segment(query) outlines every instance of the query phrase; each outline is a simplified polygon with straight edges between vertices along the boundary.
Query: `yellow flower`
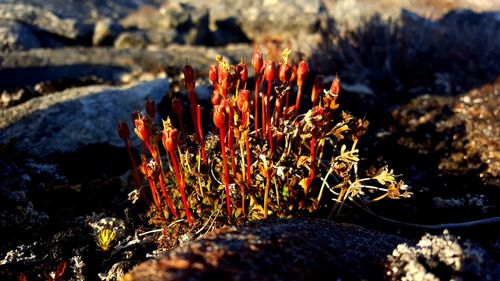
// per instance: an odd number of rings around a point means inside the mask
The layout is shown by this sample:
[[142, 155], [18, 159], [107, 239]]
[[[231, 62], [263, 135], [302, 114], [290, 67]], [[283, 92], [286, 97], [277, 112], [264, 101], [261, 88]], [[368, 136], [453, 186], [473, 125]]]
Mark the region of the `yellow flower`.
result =
[[108, 251], [111, 243], [115, 238], [116, 237], [116, 233], [114, 230], [108, 229], [102, 229], [99, 233], [97, 237], [97, 246], [98, 246], [104, 251]]
[[286, 48], [282, 51], [281, 56], [285, 64], [289, 63], [288, 62], [289, 57], [292, 52], [292, 51], [287, 48]]
[[390, 171], [387, 166], [385, 166], [381, 168], [373, 178], [373, 179], [377, 180], [380, 184], [385, 185], [386, 182], [394, 184], [396, 181], [392, 168]]

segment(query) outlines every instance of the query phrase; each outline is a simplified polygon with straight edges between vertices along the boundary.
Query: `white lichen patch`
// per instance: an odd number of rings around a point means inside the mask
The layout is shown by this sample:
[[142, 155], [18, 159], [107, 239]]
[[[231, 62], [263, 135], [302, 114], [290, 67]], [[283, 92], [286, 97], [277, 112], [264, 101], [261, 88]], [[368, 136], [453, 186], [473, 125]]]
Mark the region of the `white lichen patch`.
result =
[[85, 265], [80, 255], [74, 255], [70, 260], [70, 267], [74, 277], [69, 280], [80, 281], [84, 281], [85, 279], [84, 275], [83, 274], [83, 268]]
[[33, 249], [36, 245], [37, 243], [35, 242], [31, 245], [22, 245], [18, 246], [14, 249], [7, 252], [2, 260], [1, 258], [0, 261], [0, 265], [4, 265], [16, 262], [33, 260], [36, 259], [36, 255], [34, 254]]
[[93, 229], [94, 235], [96, 235], [105, 229], [113, 230], [116, 234], [116, 238], [119, 239], [124, 236], [125, 228], [125, 223], [123, 220], [112, 217], [106, 217], [98, 218], [100, 217], [96, 215], [94, 216], [88, 217], [86, 220], [88, 225]]
[[[403, 280], [407, 281], [418, 280], [440, 280], [443, 278], [451, 278], [455, 280], [461, 280], [461, 276], [465, 271], [481, 277], [481, 264], [483, 264], [485, 251], [478, 247], [474, 247], [470, 242], [460, 243], [458, 238], [450, 234], [446, 229], [442, 235], [437, 235], [425, 234], [415, 246], [411, 246], [405, 243], [399, 244], [390, 256], [388, 256], [389, 267], [388, 275], [393, 280]], [[450, 274], [453, 276], [445, 276]]]

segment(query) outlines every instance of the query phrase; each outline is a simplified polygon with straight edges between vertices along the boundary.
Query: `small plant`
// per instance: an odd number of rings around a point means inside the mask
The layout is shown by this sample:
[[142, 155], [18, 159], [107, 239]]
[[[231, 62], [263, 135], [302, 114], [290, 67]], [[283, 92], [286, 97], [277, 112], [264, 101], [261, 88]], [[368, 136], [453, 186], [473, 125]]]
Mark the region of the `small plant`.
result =
[[111, 244], [114, 240], [116, 236], [116, 232], [114, 230], [110, 229], [103, 229], [98, 233], [97, 238], [97, 246], [101, 248], [103, 252], [107, 252], [109, 249]]
[[[357, 147], [368, 126], [368, 120], [357, 118], [339, 108], [338, 99], [341, 87], [340, 79], [336, 76], [329, 89], [324, 89], [323, 76], [318, 76], [311, 91], [312, 108], [304, 112], [299, 111], [309, 72], [308, 64], [303, 59], [297, 67], [289, 63], [291, 50], [282, 51], [282, 62], [265, 61], [259, 50], [252, 56], [252, 65], [255, 72], [255, 87], [252, 92], [247, 87], [247, 71], [246, 64], [231, 65], [220, 56], [216, 58], [217, 63], [210, 67], [208, 75], [214, 89], [211, 98], [213, 124], [202, 124], [201, 107], [197, 103], [194, 70], [188, 65], [183, 69], [194, 133], [184, 132], [181, 97], [175, 97], [172, 102], [174, 119], [178, 117], [182, 132], [180, 137], [168, 118], [161, 127], [153, 122], [153, 118], [136, 113], [134, 130], [143, 144], [141, 170], [149, 184], [155, 208], [151, 209], [152, 223], [165, 227], [166, 222], [178, 217], [186, 219], [190, 226], [199, 225], [211, 219], [224, 223], [224, 216], [229, 222], [236, 223], [273, 216], [282, 217], [291, 217], [315, 211], [321, 206], [330, 207], [332, 216], [339, 214], [346, 199], [364, 204], [386, 198], [397, 199], [410, 196], [403, 181], [397, 181], [393, 171], [384, 166], [374, 175], [361, 177], [359, 171], [359, 151]], [[202, 126], [215, 128], [218, 134], [203, 135]], [[289, 105], [289, 96], [297, 92], [294, 105]], [[169, 165], [164, 167], [162, 163], [162, 153]], [[165, 149], [160, 151], [158, 144], [160, 138]], [[163, 207], [163, 201], [167, 202], [170, 212]], [[155, 182], [160, 182], [161, 194]], [[330, 196], [325, 196], [325, 190], [329, 191]], [[179, 215], [175, 210], [183, 210]]]

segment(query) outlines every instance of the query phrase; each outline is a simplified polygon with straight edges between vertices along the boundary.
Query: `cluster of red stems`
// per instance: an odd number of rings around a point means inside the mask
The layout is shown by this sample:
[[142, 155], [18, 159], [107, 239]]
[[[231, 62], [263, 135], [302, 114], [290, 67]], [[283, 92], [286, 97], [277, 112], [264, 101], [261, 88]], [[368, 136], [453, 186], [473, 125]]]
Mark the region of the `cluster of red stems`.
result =
[[[136, 167], [144, 176], [148, 183], [154, 205], [164, 219], [166, 212], [161, 201], [165, 201], [173, 217], [183, 216], [193, 226], [193, 219], [192, 208], [185, 189], [195, 190], [199, 200], [205, 202], [207, 192], [224, 194], [228, 220], [234, 215], [232, 207], [235, 203], [240, 214], [246, 217], [247, 210], [244, 204], [249, 204], [251, 209], [259, 209], [263, 217], [267, 217], [269, 212], [271, 182], [277, 189], [272, 191], [275, 202], [272, 212], [279, 215], [280, 209], [293, 209], [280, 204], [280, 193], [283, 201], [294, 194], [300, 194], [300, 199], [288, 203], [304, 207], [305, 200], [311, 193], [311, 185], [315, 178], [316, 170], [325, 166], [321, 161], [329, 138], [335, 138], [335, 145], [332, 150], [337, 149], [337, 142], [344, 139], [347, 134], [354, 143], [353, 150], [359, 137], [366, 131], [367, 122], [353, 117], [346, 113], [335, 111], [338, 107], [337, 100], [340, 90], [340, 80], [335, 77], [329, 89], [325, 89], [322, 74], [316, 77], [311, 92], [312, 108], [305, 114], [298, 115], [304, 87], [309, 71], [308, 62], [302, 61], [296, 66], [289, 62], [290, 51], [286, 48], [282, 53], [282, 61], [278, 63], [264, 59], [260, 51], [254, 53], [251, 62], [255, 75], [255, 85], [253, 93], [247, 89], [248, 69], [244, 61], [232, 66], [218, 55], [216, 64], [210, 66], [208, 76], [213, 86], [213, 92], [211, 98], [213, 123], [219, 134], [220, 150], [212, 149], [206, 144], [209, 140], [204, 137], [201, 120], [201, 109], [195, 87], [195, 72], [188, 63], [183, 69], [185, 86], [189, 104], [189, 112], [194, 130], [194, 142], [196, 146], [197, 171], [192, 170], [188, 154], [183, 155], [188, 139], [183, 120], [184, 105], [179, 97], [172, 98], [172, 110], [177, 117], [181, 132], [174, 128], [170, 119], [163, 121], [163, 129], [154, 124], [156, 107], [152, 99], [146, 102], [146, 114], [133, 113], [134, 132], [143, 144], [141, 164], [136, 166], [130, 146], [130, 132], [125, 122], [121, 121], [118, 126], [118, 134], [125, 142], [135, 171], [134, 176], [138, 186], [142, 186]], [[183, 211], [179, 214], [171, 198], [174, 193], [181, 195]], [[165, 172], [160, 153], [160, 140], [167, 155], [169, 173]], [[281, 179], [276, 179], [279, 168], [284, 165], [290, 166], [289, 175], [280, 175]], [[240, 187], [241, 202], [231, 194], [231, 185]], [[224, 193], [204, 186], [218, 181]], [[353, 166], [335, 167], [335, 172], [340, 176]], [[290, 104], [291, 93], [295, 83], [297, 87], [295, 103]], [[194, 175], [198, 180], [187, 183], [186, 178]], [[213, 173], [214, 166], [220, 167], [220, 155], [222, 159], [222, 168]], [[236, 160], [236, 150], [240, 151], [241, 161]], [[307, 150], [308, 156], [301, 155], [303, 147]], [[257, 203], [258, 198], [263, 198], [263, 207]], [[345, 180], [342, 188], [348, 189], [349, 183]], [[284, 185], [283, 190], [279, 191], [278, 185]], [[257, 183], [259, 177], [266, 179]], [[142, 197], [148, 198], [142, 190]], [[333, 122], [335, 118], [339, 119], [338, 123]]]

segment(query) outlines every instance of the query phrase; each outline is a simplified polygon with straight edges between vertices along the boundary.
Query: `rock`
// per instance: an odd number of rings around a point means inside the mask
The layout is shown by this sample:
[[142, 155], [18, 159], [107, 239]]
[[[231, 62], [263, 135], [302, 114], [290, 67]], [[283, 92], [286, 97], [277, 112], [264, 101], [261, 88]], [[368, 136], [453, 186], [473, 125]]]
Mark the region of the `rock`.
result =
[[[402, 9], [394, 13], [391, 21], [383, 17], [390, 14], [387, 10], [381, 15], [373, 15], [358, 21], [356, 26], [352, 27], [340, 21], [330, 27], [324, 34], [323, 40], [316, 50], [311, 61], [319, 64], [315, 67], [327, 73], [334, 72], [342, 73], [343, 80], [350, 83], [366, 83], [377, 92], [384, 93], [410, 91], [419, 88], [421, 93], [434, 93], [450, 95], [457, 95], [472, 87], [493, 81], [500, 75], [500, 64], [496, 63], [500, 58], [500, 26], [498, 20], [500, 13], [496, 12], [475, 13], [470, 11], [458, 11], [445, 14], [440, 18], [433, 20], [409, 10]], [[377, 5], [378, 1], [371, 1], [369, 5]], [[368, 46], [360, 49], [359, 46]]]
[[168, 84], [165, 79], [160, 79], [126, 87], [94, 86], [70, 89], [50, 95], [32, 99], [20, 105], [0, 111], [1, 118], [0, 131], [3, 139], [8, 140], [12, 138], [17, 138], [18, 142], [16, 146], [19, 150], [30, 150], [34, 155], [43, 156], [55, 153], [67, 153], [75, 151], [90, 144], [101, 143], [117, 146], [122, 146], [123, 142], [116, 134], [116, 124], [120, 119], [129, 120], [130, 113], [142, 107], [146, 99], [150, 97], [158, 103], [168, 90]]
[[[180, 44], [206, 44], [208, 39], [209, 30], [208, 29], [208, 12], [206, 8], [202, 7], [195, 7], [186, 3], [177, 1], [165, 2], [159, 10], [149, 9], [143, 9], [123, 20], [124, 26], [138, 28], [148, 34], [150, 34], [149, 39], [154, 43], [158, 43], [158, 41], [163, 41], [168, 44], [174, 42]], [[167, 34], [169, 40], [159, 39], [163, 34]], [[170, 36], [175, 33], [175, 36]]]
[[78, 48], [44, 49], [25, 51], [18, 51], [7, 54], [0, 53], [0, 74], [3, 78], [0, 82], [0, 90], [36, 84], [41, 81], [67, 77], [74, 78], [91, 75], [110, 82], [119, 81], [125, 72], [139, 73], [144, 72], [160, 73], [165, 71], [169, 74], [175, 75], [180, 74], [187, 58], [197, 73], [197, 76], [204, 77], [208, 76], [208, 67], [215, 62], [215, 58], [217, 54], [227, 57], [234, 63], [245, 57], [250, 57], [253, 52], [253, 47], [246, 45], [233, 45], [222, 48], [217, 48], [171, 45], [159, 51], [132, 49], [116, 49], [99, 47], [89, 48]]
[[175, 41], [180, 44], [206, 44], [207, 42], [209, 30], [208, 29], [209, 17], [207, 9], [203, 8], [196, 8], [188, 4], [176, 2], [168, 2], [162, 6], [154, 22], [155, 24], [153, 30], [167, 30], [174, 29], [178, 32], [178, 36]]
[[93, 37], [92, 39], [92, 43], [94, 46], [113, 45], [114, 40], [118, 37], [118, 35], [122, 30], [121, 26], [116, 23], [110, 18], [105, 18], [100, 20], [95, 24]]
[[164, 0], [111, 0], [107, 1], [97, 0], [73, 1], [61, 0], [2, 0], [1, 3], [30, 5], [48, 10], [57, 15], [62, 17], [75, 19], [80, 22], [93, 23], [102, 18], [109, 18], [114, 21], [118, 21], [134, 11], [146, 5], [155, 9], [157, 9], [159, 5]]
[[[500, 80], [472, 90], [458, 97], [421, 96], [393, 111], [393, 117], [399, 124], [401, 131], [398, 144], [414, 151], [419, 155], [428, 155], [432, 157], [436, 157], [437, 167], [441, 172], [458, 176], [468, 175], [476, 177], [489, 186], [500, 186], [500, 149], [498, 145], [500, 141], [500, 123], [498, 118], [500, 105]], [[431, 140], [426, 136], [435, 136]], [[470, 186], [470, 188], [477, 188], [477, 186]]]
[[425, 280], [500, 280], [500, 264], [494, 261], [485, 250], [469, 241], [463, 242], [458, 239], [445, 230], [442, 235], [437, 235], [425, 234], [416, 245], [400, 244], [388, 258], [389, 266], [388, 264], [390, 280], [406, 280], [410, 281]]
[[[493, 83], [487, 84], [477, 89], [471, 90], [459, 98], [453, 106], [453, 110], [457, 117], [465, 123], [466, 139], [469, 141], [465, 145], [464, 149], [465, 159], [479, 158], [483, 167], [480, 171], [479, 177], [488, 185], [500, 187], [500, 121], [498, 117], [500, 114], [500, 78]], [[447, 165], [442, 162], [443, 168]]]
[[114, 43], [114, 47], [117, 48], [145, 48], [148, 44], [149, 46], [149, 41], [145, 32], [140, 31], [138, 32], [124, 32], [120, 34]]
[[210, 16], [210, 27], [212, 32], [217, 32], [230, 33], [239, 27], [247, 39], [259, 41], [266, 37], [279, 39], [292, 38], [296, 38], [304, 34], [316, 32], [326, 15], [322, 2], [320, 0], [306, 1], [290, 1], [286, 0], [278, 1], [273, 1], [255, 0], [235, 3], [234, 1], [221, 0], [210, 4], [208, 8]]
[[413, 2], [401, 1], [395, 2], [391, 0], [372, 1], [368, 0], [323, 0], [324, 4], [329, 14], [339, 26], [344, 26], [348, 29], [358, 28], [363, 21], [378, 14], [382, 19], [386, 20], [390, 18], [399, 21], [402, 10], [409, 10], [421, 17], [434, 20], [439, 18], [449, 12], [457, 11], [463, 9], [468, 9], [477, 13], [481, 12], [498, 10], [498, 4], [494, 1], [483, 1], [467, 0], [448, 2], [450, 1]]
[[137, 31], [125, 32], [121, 33], [115, 42], [114, 45], [115, 48], [154, 48], [164, 48], [178, 40], [179, 34], [176, 30], [172, 29], [164, 31], [143, 31], [141, 30]]
[[92, 30], [90, 25], [80, 22], [75, 19], [70, 19], [59, 16], [49, 10], [26, 4], [0, 4], [0, 20], [4, 20], [14, 21], [35, 27], [47, 33], [76, 41], [83, 40], [90, 37]]
[[149, 8], [133, 14], [123, 20], [125, 26], [141, 28], [143, 30], [162, 30], [175, 29], [179, 34], [177, 43], [195, 44], [208, 43], [216, 45], [254, 41], [263, 41], [267, 38], [276, 39], [283, 41], [290, 38], [304, 41], [302, 35], [316, 32], [321, 23], [326, 20], [326, 13], [320, 0], [306, 1], [293, 1], [289, 0], [275, 1], [254, 0], [243, 2], [237, 2], [226, 0], [219, 0], [208, 3], [192, 0], [184, 1], [169, 1], [157, 12]]
[[23, 88], [21, 88], [11, 92], [5, 91], [1, 93], [0, 98], [0, 108], [4, 108], [9, 107], [22, 101], [30, 98], [33, 97], [33, 92]]
[[365, 229], [354, 225], [340, 224], [325, 220], [304, 219], [278, 220], [272, 219], [249, 223], [245, 225], [226, 227], [212, 232], [189, 244], [175, 249], [167, 254], [140, 264], [122, 279], [128, 281], [139, 280], [323, 280], [327, 275], [329, 280], [344, 279], [349, 280], [372, 279], [384, 279], [384, 261], [387, 255], [391, 253], [396, 245], [408, 241], [399, 237]]
[[23, 50], [35, 48], [39, 48], [41, 44], [37, 37], [33, 34], [33, 30], [27, 26], [23, 24], [17, 22], [11, 21], [0, 20], [0, 51], [4, 52], [8, 51], [19, 50]]

